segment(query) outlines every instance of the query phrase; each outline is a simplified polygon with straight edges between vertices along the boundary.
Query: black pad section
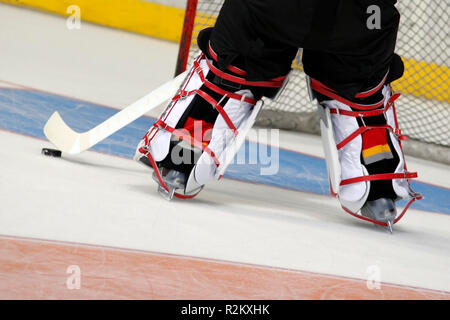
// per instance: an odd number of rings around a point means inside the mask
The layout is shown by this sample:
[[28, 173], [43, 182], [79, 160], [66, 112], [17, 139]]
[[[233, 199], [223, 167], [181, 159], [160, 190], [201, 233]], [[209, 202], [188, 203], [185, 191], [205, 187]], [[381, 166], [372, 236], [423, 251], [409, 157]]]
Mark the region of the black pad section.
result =
[[[173, 169], [185, 173], [188, 177], [190, 173], [202, 152], [200, 149], [195, 152], [191, 149], [181, 148], [179, 144], [180, 141], [171, 141], [168, 155], [162, 161], [158, 162], [158, 165], [167, 169]], [[182, 129], [185, 125], [186, 122], [189, 117], [198, 120], [202, 120], [211, 124], [214, 124], [219, 113], [211, 104], [198, 95], [195, 95], [192, 101], [176, 125], [176, 129]], [[207, 93], [217, 101], [221, 100], [222, 96], [204, 86], [199, 89]], [[172, 154], [175, 154], [179, 158], [188, 160], [184, 163], [173, 163]], [[215, 76], [211, 73], [209, 73], [206, 78], [210, 80]], [[229, 99], [224, 99], [221, 103], [223, 107]]]
[[[390, 148], [394, 158], [389, 159], [385, 159], [369, 164], [365, 164], [366, 169], [370, 175], [375, 174], [394, 173], [400, 160], [398, 155], [392, 143], [389, 132], [387, 135], [387, 142]], [[395, 200], [397, 196], [393, 188], [392, 180], [379, 180], [375, 181], [371, 181], [371, 186], [368, 198], [368, 201], [376, 200], [382, 198], [387, 198]], [[378, 116], [370, 117], [365, 117], [364, 121], [367, 126], [377, 125], [381, 125], [386, 124], [386, 120], [382, 114]], [[363, 126], [361, 119], [357, 118], [359, 126]], [[364, 165], [364, 160], [361, 154], [361, 164], [362, 162]]]
[[[162, 167], [168, 169], [172, 169], [184, 173], [188, 177], [195, 164], [198, 160], [199, 154], [190, 149], [183, 148], [179, 145], [180, 141], [172, 141], [169, 148], [169, 152], [165, 159], [157, 163], [159, 167]], [[180, 160], [180, 163], [174, 161], [172, 155], [176, 156], [177, 160]]]
[[[204, 121], [209, 123], [214, 124], [216, 120], [219, 113], [211, 104], [204, 99], [198, 95], [195, 96], [191, 103], [177, 124], [176, 128], [183, 128], [188, 117]], [[204, 85], [199, 89], [208, 94], [217, 101], [219, 102], [222, 96], [211, 90]], [[206, 79], [210, 81], [214, 80], [214, 76], [211, 72], [207, 75]], [[221, 102], [222, 108], [228, 100], [227, 98]]]

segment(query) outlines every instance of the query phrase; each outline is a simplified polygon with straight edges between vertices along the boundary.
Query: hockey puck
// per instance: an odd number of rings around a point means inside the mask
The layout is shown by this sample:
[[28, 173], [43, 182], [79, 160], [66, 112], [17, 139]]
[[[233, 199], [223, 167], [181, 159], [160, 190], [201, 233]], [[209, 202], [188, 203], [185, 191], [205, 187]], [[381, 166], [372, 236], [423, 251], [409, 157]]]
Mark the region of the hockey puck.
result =
[[61, 157], [62, 153], [60, 150], [47, 148], [43, 148], [41, 152], [42, 154], [46, 156], [57, 157]]

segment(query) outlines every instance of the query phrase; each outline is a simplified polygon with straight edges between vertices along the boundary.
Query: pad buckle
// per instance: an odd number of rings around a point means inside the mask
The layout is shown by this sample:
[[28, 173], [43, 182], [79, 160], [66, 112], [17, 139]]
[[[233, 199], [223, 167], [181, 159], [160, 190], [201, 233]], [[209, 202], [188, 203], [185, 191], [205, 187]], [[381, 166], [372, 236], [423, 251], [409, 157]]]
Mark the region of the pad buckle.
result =
[[212, 106], [215, 110], [217, 110], [217, 106], [219, 106], [223, 101], [224, 100], [227, 98], [227, 94], [225, 94], [216, 104]]
[[[225, 79], [216, 75], [215, 76], [212, 82], [218, 85], [222, 85], [232, 89], [233, 91], [237, 91], [242, 89], [242, 85]], [[228, 91], [230, 91], [229, 89]]]
[[158, 128], [166, 131], [166, 130], [168, 126], [168, 124], [162, 121], [159, 121], [155, 123], [155, 126], [158, 127]]
[[359, 116], [362, 123], [365, 128], [366, 126], [366, 125], [363, 118], [364, 118], [363, 114], [362, 115], [361, 113], [357, 115]]
[[187, 97], [188, 96], [188, 92], [185, 90], [180, 90], [178, 95], [181, 97], [178, 99], [183, 99]]

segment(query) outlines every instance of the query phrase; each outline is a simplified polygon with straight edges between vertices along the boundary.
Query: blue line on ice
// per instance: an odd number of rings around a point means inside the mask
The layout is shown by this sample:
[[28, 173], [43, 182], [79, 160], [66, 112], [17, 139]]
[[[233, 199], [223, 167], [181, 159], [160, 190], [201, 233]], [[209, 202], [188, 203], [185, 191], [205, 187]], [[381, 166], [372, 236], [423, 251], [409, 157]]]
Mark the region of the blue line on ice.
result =
[[[113, 115], [117, 110], [69, 98], [42, 92], [27, 90], [2, 88], [0, 92], [0, 128], [40, 138], [45, 138], [42, 129], [49, 116], [57, 110], [69, 126], [80, 132], [88, 130]], [[231, 164], [224, 177], [275, 186], [299, 191], [310, 192], [325, 195], [329, 195], [329, 189], [326, 170], [325, 161], [322, 159], [286, 150], [280, 149], [278, 154], [279, 160], [279, 171], [274, 175], [260, 175], [260, 169], [269, 167], [269, 165], [254, 164]], [[152, 118], [142, 117], [95, 146], [91, 149], [98, 151], [124, 157], [131, 158], [134, 154], [136, 145], [154, 121]], [[413, 208], [430, 211], [450, 214], [450, 190], [420, 182], [413, 182], [413, 188], [424, 195], [424, 199], [413, 204]], [[250, 150], [259, 150], [260, 146], [247, 141], [245, 147], [241, 149], [237, 157], [244, 156], [248, 159]], [[268, 148], [268, 159], [277, 154], [276, 150]], [[262, 163], [258, 155], [258, 163]]]

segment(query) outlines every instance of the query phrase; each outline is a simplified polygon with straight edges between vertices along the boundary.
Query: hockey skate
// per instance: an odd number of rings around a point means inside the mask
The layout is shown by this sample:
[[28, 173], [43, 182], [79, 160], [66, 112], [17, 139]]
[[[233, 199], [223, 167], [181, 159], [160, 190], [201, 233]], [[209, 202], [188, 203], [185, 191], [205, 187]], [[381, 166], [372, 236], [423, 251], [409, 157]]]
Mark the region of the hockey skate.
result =
[[161, 196], [167, 200], [172, 200], [173, 196], [174, 196], [175, 190], [185, 189], [186, 183], [186, 176], [184, 173], [174, 170], [168, 170], [164, 168], [159, 168], [159, 173], [163, 180], [165, 185], [168, 187], [168, 190], [165, 189], [162, 184], [159, 183], [158, 175], [154, 171], [152, 177], [154, 181], [158, 183], [158, 192]]
[[[202, 190], [203, 186], [196, 185], [192, 185], [187, 186], [188, 180], [188, 172], [184, 167], [185, 173], [172, 168], [166, 168], [175, 166], [169, 164], [165, 167], [161, 164], [157, 164], [154, 166], [151, 161], [151, 157], [146, 156], [148, 150], [143, 139], [139, 144], [133, 159], [153, 170], [152, 177], [153, 179], [158, 185], [157, 189], [159, 194], [166, 200], [172, 200], [176, 196], [179, 198], [190, 198], [195, 196]], [[173, 141], [171, 142], [172, 148], [178, 149], [183, 147], [183, 141], [177, 143]], [[198, 154], [198, 150], [194, 150], [196, 151]], [[192, 148], [191, 151], [194, 151]]]
[[393, 200], [388, 198], [382, 198], [375, 200], [371, 201], [367, 201], [361, 209], [361, 215], [368, 218], [382, 223], [386, 223], [389, 231], [392, 235], [393, 230], [392, 227], [394, 223], [395, 219], [397, 215], [397, 211]]

